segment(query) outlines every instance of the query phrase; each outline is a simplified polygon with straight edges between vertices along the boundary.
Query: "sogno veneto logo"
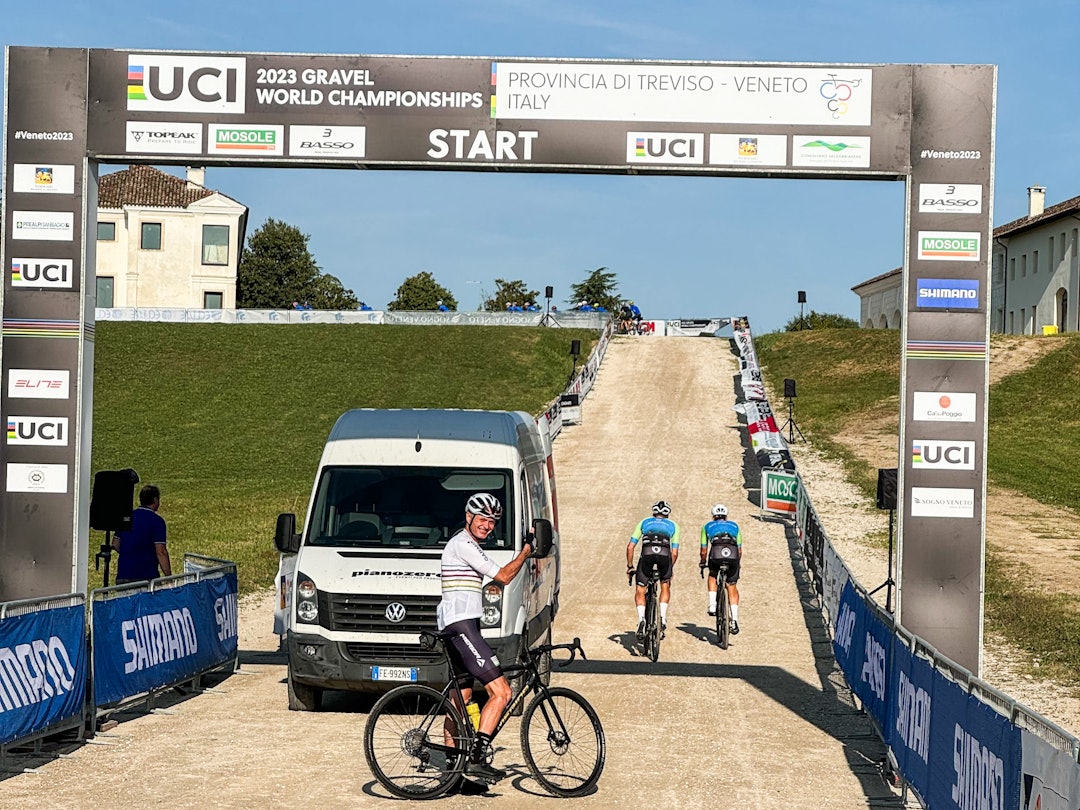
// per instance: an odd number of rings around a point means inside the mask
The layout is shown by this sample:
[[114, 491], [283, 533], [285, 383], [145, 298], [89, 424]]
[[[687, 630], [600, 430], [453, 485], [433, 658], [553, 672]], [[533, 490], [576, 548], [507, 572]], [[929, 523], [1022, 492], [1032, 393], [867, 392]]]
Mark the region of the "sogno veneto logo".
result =
[[943, 488], [911, 487], [911, 513], [913, 517], [973, 518], [974, 514], [974, 490], [962, 488]]

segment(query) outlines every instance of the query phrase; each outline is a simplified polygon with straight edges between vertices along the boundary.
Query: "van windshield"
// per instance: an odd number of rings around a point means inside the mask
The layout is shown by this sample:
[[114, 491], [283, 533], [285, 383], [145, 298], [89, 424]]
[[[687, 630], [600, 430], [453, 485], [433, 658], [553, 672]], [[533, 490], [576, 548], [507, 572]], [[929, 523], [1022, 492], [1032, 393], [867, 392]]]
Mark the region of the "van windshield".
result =
[[441, 548], [452, 535], [465, 526], [465, 502], [474, 492], [489, 492], [503, 503], [504, 514], [481, 546], [487, 550], [512, 549], [513, 540], [506, 528], [514, 526], [513, 515], [512, 479], [508, 471], [425, 467], [325, 467], [320, 480], [306, 541], [308, 545], [347, 547]]

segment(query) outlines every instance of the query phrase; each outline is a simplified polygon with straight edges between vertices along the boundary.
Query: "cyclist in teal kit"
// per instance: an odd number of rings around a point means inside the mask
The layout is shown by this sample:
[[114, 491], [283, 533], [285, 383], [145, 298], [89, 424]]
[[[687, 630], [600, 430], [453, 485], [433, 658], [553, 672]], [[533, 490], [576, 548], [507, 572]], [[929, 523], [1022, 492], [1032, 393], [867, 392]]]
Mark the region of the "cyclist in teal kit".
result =
[[717, 597], [717, 574], [721, 563], [711, 551], [714, 544], [734, 545], [737, 550], [737, 557], [726, 575], [727, 587], [731, 609], [731, 619], [730, 632], [734, 635], [739, 633], [738, 616], [739, 593], [736, 585], [740, 576], [742, 549], [742, 540], [740, 528], [734, 521], [728, 519], [728, 509], [722, 504], [715, 504], [712, 509], [712, 520], [702, 527], [700, 541], [700, 567], [709, 567], [708, 588], [708, 614], [713, 617], [716, 613]]
[[[666, 631], [666, 618], [670, 596], [670, 584], [679, 548], [679, 526], [669, 518], [671, 510], [670, 504], [661, 500], [652, 506], [652, 516], [642, 520], [634, 530], [627, 547], [627, 575], [636, 572], [635, 602], [639, 621], [636, 635], [639, 640], [644, 636], [645, 594], [648, 578], [645, 572], [657, 563], [660, 579], [660, 605], [662, 633]], [[636, 570], [633, 563], [634, 549], [644, 536], [650, 541], [643, 544], [642, 553]]]

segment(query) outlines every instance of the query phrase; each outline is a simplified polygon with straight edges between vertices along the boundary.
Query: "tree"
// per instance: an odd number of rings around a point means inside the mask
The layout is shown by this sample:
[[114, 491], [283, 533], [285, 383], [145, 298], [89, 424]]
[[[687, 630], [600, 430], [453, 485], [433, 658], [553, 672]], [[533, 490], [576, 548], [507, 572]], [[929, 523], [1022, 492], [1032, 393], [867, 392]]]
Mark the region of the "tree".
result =
[[508, 281], [498, 278], [495, 279], [496, 291], [492, 297], [485, 299], [483, 309], [489, 312], [498, 312], [505, 311], [507, 304], [513, 302], [523, 307], [530, 302], [535, 302], [540, 293], [536, 290], [528, 290], [524, 282], [520, 280]]
[[803, 318], [795, 316], [785, 324], [785, 331], [799, 331], [803, 329], [859, 328], [858, 322], [846, 316], [832, 313], [819, 313], [812, 310]]
[[270, 218], [250, 236], [241, 257], [237, 277], [237, 308], [277, 309], [290, 308], [294, 302], [305, 302], [315, 309], [356, 309], [359, 302], [352, 290], [346, 289], [336, 277], [321, 272], [308, 248], [309, 235], [302, 233], [297, 227]]
[[458, 306], [457, 301], [449, 290], [437, 283], [431, 272], [426, 270], [405, 279], [397, 290], [395, 299], [387, 306], [390, 311], [408, 311], [437, 310], [439, 300], [451, 310], [456, 310]]
[[598, 303], [611, 312], [617, 311], [621, 303], [617, 291], [616, 273], [608, 271], [607, 267], [600, 267], [593, 271], [580, 283], [571, 285], [571, 296], [566, 300], [571, 309], [577, 307], [583, 300], [591, 306]]

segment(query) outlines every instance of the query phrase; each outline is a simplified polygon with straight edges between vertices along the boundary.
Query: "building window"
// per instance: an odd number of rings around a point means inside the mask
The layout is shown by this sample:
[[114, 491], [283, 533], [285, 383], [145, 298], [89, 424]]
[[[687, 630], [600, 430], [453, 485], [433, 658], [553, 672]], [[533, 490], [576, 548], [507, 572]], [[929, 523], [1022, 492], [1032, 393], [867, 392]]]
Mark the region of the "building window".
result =
[[1009, 259], [1010, 273], [1010, 280], [1015, 282], [1016, 274], [1016, 262], [1015, 258]]
[[97, 227], [97, 241], [115, 241], [115, 232], [116, 224], [113, 222], [98, 222]]
[[161, 250], [161, 223], [145, 222], [141, 224], [141, 235], [140, 248], [144, 250]]
[[203, 309], [222, 309], [223, 305], [223, 293], [219, 292], [204, 292], [204, 298]]
[[1063, 262], [1067, 253], [1066, 235], [1063, 231], [1060, 235], [1060, 239], [1059, 243], [1060, 247], [1060, 258]]
[[1020, 322], [1021, 334], [1027, 334], [1026, 308], [1021, 308], [1020, 313]]
[[1055, 255], [1054, 251], [1055, 243], [1055, 238], [1052, 236], [1050, 236], [1048, 246], [1048, 254], [1049, 266], [1052, 273], [1054, 266], [1054, 259]]
[[1039, 265], [1039, 250], [1033, 251], [1032, 264], [1032, 271], [1033, 275], [1038, 273]]
[[114, 305], [114, 277], [96, 276], [96, 307], [107, 308], [112, 308]]
[[1009, 311], [1009, 325], [1008, 330], [1009, 334], [1015, 334], [1015, 311]]
[[203, 225], [202, 232], [202, 264], [209, 265], [228, 265], [228, 258], [229, 226], [223, 225]]

